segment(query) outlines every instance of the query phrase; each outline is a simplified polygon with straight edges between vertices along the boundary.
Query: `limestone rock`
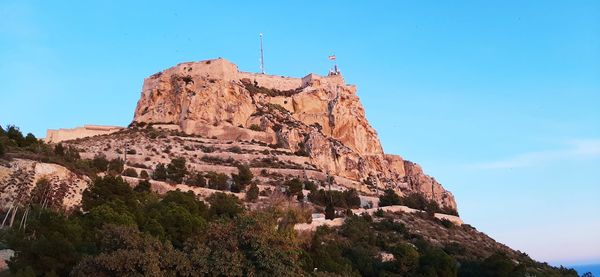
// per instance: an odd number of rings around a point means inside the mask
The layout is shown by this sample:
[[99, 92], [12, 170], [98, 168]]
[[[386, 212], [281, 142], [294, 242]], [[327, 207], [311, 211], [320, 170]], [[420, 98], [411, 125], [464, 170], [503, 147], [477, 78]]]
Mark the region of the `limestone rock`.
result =
[[432, 178], [424, 174], [418, 165], [403, 160], [398, 156], [385, 154], [376, 133], [367, 120], [355, 86], [346, 84], [341, 75], [319, 76], [311, 73], [303, 78], [295, 78], [240, 72], [235, 65], [223, 59], [216, 59], [198, 62], [183, 63], [153, 75], [145, 79], [140, 100], [137, 105], [132, 125], [173, 124], [185, 133], [232, 140], [257, 141], [288, 149], [299, 155], [307, 157], [322, 172], [363, 183], [361, 190], [373, 193], [389, 187], [401, 193], [416, 191], [431, 197], [441, 205], [457, 208], [452, 195]]
[[45, 163], [21, 159], [14, 159], [13, 161], [0, 163], [0, 210], [7, 210], [12, 205], [23, 207], [28, 205], [31, 200], [31, 193], [34, 189], [38, 181], [43, 178], [49, 181], [50, 187], [50, 191], [46, 192], [46, 206], [52, 208], [69, 210], [80, 204], [83, 191], [87, 188], [91, 180], [84, 176], [79, 176], [62, 166], [55, 164]]

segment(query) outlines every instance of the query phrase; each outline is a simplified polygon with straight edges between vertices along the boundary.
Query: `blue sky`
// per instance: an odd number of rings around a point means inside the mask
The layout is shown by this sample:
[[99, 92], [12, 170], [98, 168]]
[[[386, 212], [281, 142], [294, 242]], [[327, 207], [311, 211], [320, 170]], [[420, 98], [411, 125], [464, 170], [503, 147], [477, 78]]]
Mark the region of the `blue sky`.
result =
[[0, 124], [13, 123], [43, 138], [46, 129], [95, 124], [126, 125], [131, 121], [144, 77], [181, 62], [223, 57], [235, 63], [244, 71], [258, 71], [258, 32], [265, 33], [266, 73], [299, 77], [311, 72], [326, 74], [329, 64], [328, 55], [335, 53], [346, 81], [357, 85], [370, 122], [377, 130], [386, 152], [398, 154], [419, 164], [455, 194], [463, 220], [503, 243], [526, 252], [535, 258], [557, 264], [600, 263], [600, 55], [600, 1], [397, 1], [369, 2], [333, 1], [209, 2], [95, 1], [5, 1], [0, 2]]

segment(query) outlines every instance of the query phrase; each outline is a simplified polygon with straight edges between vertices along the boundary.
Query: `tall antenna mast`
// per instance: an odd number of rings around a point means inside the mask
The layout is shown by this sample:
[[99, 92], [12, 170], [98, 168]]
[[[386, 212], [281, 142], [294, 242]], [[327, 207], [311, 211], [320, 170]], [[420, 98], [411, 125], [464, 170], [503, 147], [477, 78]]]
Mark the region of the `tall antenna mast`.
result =
[[261, 33], [259, 34], [260, 38], [260, 66], [261, 74], [265, 74], [264, 59], [263, 41], [263, 34]]

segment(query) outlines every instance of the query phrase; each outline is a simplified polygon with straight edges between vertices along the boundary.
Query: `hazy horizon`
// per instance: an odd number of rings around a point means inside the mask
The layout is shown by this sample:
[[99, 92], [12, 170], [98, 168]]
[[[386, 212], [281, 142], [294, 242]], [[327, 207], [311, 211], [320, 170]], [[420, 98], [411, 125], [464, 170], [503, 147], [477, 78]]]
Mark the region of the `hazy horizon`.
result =
[[535, 259], [563, 265], [600, 263], [600, 202], [600, 108], [600, 2], [576, 1], [565, 3], [559, 1], [482, 3], [387, 2], [375, 5], [342, 2], [240, 3], [191, 3], [167, 4], [155, 2], [50, 3], [43, 1], [4, 1], [0, 7], [0, 91], [4, 104], [0, 112], [0, 125], [14, 124], [43, 138], [47, 129], [68, 128], [90, 124], [126, 126], [131, 121], [144, 78], [179, 63], [223, 57], [236, 64], [243, 71], [258, 71], [259, 33], [264, 33], [266, 70], [268, 74], [301, 77], [309, 73], [326, 74], [330, 66], [329, 55], [335, 54], [346, 82], [356, 84], [369, 121], [377, 131], [385, 151], [421, 164], [426, 173], [434, 177], [455, 195], [459, 212], [464, 221], [512, 248], [526, 252]]

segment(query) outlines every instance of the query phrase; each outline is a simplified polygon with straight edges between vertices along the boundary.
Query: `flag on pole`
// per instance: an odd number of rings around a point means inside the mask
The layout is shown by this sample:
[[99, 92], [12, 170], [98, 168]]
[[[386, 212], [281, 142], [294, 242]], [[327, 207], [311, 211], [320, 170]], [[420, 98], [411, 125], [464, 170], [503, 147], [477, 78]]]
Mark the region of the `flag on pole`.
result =
[[331, 55], [327, 57], [329, 58], [327, 59], [332, 60], [336, 60], [336, 56], [335, 55]]

